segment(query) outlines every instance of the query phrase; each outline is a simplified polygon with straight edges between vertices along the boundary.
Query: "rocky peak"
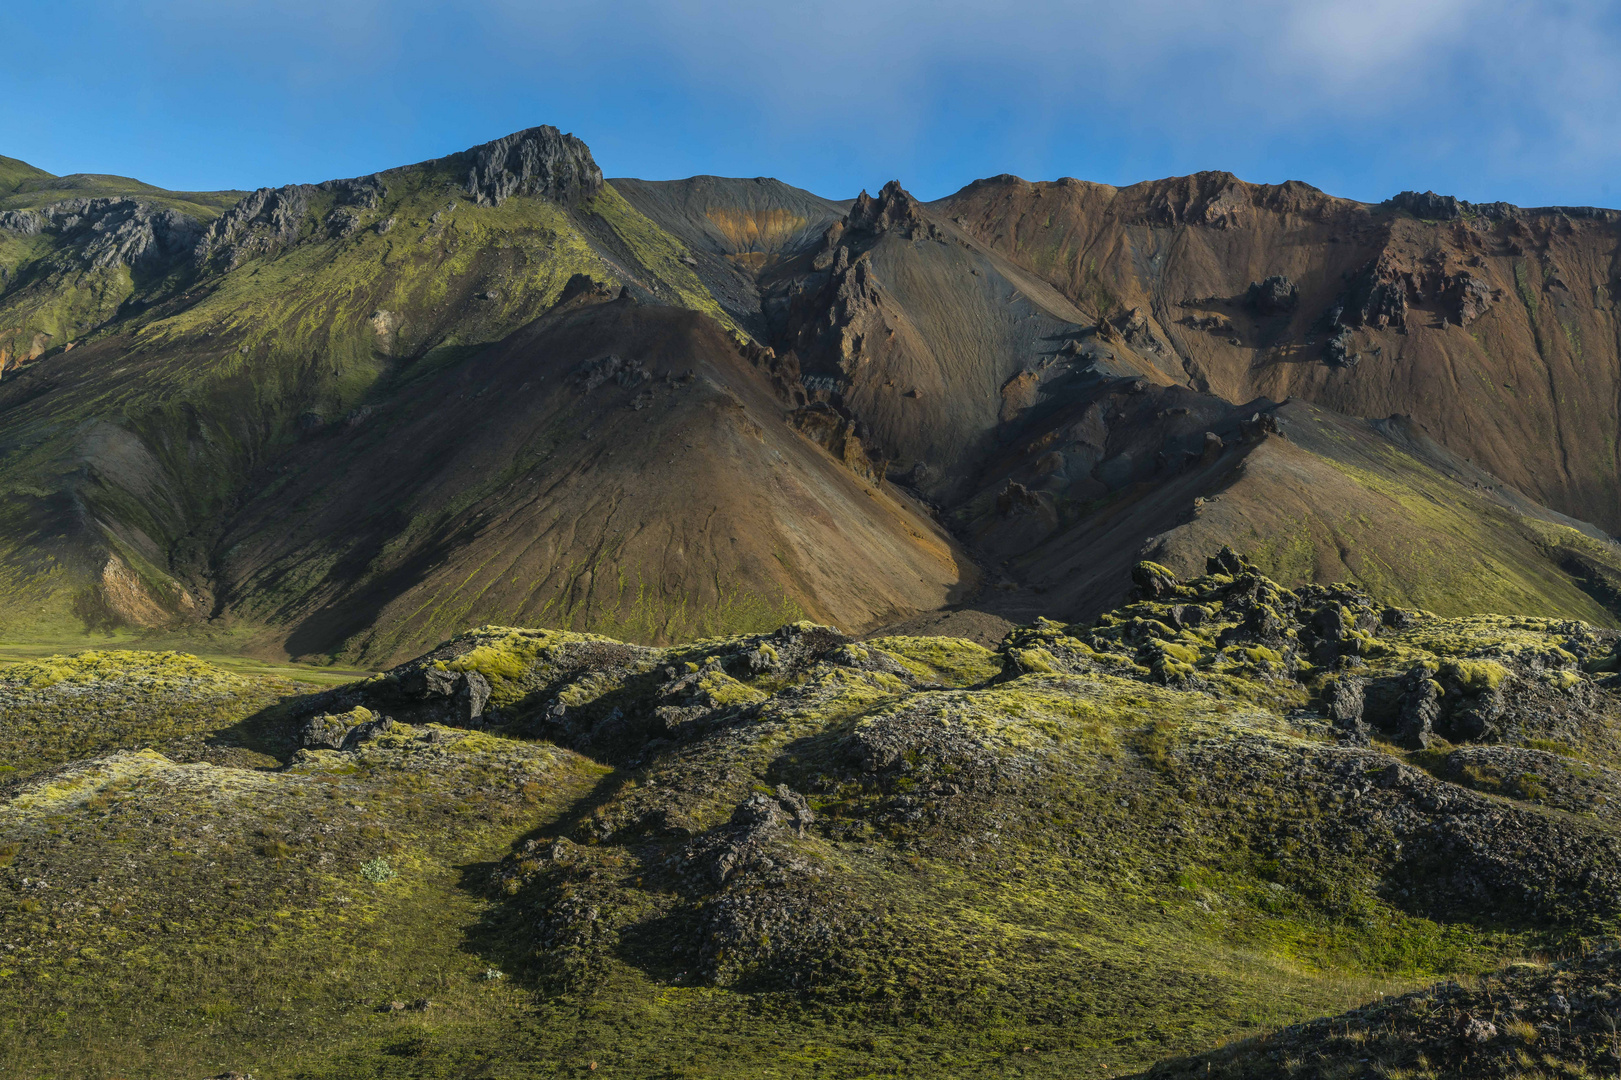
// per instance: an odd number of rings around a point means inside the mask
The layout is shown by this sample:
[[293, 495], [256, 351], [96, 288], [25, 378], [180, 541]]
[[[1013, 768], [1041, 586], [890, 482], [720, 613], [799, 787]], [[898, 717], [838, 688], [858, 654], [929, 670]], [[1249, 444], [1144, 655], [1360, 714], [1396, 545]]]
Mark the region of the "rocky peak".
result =
[[890, 180], [879, 192], [879, 198], [873, 198], [863, 190], [845, 217], [845, 229], [849, 232], [869, 232], [876, 235], [882, 232], [903, 232], [910, 237], [919, 229], [928, 232], [933, 227], [922, 213], [922, 207], [901, 184], [900, 180]]
[[1452, 196], [1439, 195], [1431, 191], [1420, 192], [1404, 191], [1386, 201], [1388, 206], [1406, 211], [1422, 219], [1442, 221], [1458, 219], [1469, 209], [1471, 205]]
[[[1478, 215], [1492, 221], [1506, 220], [1521, 212], [1520, 208], [1505, 202], [1473, 203], [1450, 196], [1439, 195], [1430, 191], [1421, 192], [1404, 191], [1385, 201], [1384, 206], [1408, 212], [1418, 218], [1429, 221], [1450, 221], [1474, 215]], [[1551, 211], [1569, 214], [1571, 210], [1583, 211], [1591, 208], [1561, 208], [1527, 212], [1540, 213]], [[1612, 212], [1598, 211], [1590, 215], [1603, 220], [1610, 220], [1603, 215]]]
[[306, 185], [289, 185], [279, 188], [261, 188], [248, 195], [213, 222], [196, 247], [193, 259], [199, 267], [232, 268], [247, 256], [276, 250], [296, 239], [307, 211], [308, 196], [312, 188]]
[[902, 188], [897, 180], [891, 180], [881, 190], [877, 198], [872, 197], [863, 189], [843, 222], [846, 232], [877, 234], [894, 231], [902, 232], [910, 238], [933, 235], [938, 231], [926, 218], [918, 201]]
[[1292, 311], [1298, 306], [1298, 288], [1292, 280], [1282, 275], [1272, 275], [1260, 282], [1251, 282], [1246, 293], [1246, 303], [1254, 310], [1263, 316]]
[[1234, 227], [1243, 221], [1252, 207], [1252, 188], [1231, 173], [1214, 171], [1194, 174], [1161, 182], [1155, 185], [1144, 215], [1148, 223], [1160, 225], [1192, 224], [1220, 228]]
[[471, 150], [473, 162], [467, 181], [467, 193], [479, 206], [499, 206], [506, 198], [516, 195], [538, 196], [572, 207], [594, 196], [603, 185], [603, 176], [585, 143], [571, 134], [560, 133], [556, 127], [544, 125], [516, 133]]

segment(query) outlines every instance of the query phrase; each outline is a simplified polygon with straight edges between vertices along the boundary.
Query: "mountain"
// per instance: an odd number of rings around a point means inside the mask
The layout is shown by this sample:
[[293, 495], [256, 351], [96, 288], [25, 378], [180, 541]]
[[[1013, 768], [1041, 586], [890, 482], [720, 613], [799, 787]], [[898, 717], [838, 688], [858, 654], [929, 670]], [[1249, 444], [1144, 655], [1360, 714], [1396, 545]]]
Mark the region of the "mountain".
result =
[[[475, 621], [533, 618], [654, 638], [767, 627], [803, 615], [862, 626], [947, 603], [976, 579], [938, 525], [912, 501], [843, 468], [784, 423], [767, 375], [748, 360], [751, 346], [684, 262], [684, 249], [606, 186], [583, 144], [543, 128], [447, 159], [355, 180], [255, 192], [209, 223], [136, 204], [13, 212], [7, 227], [48, 254], [17, 264], [7, 310], [39, 353], [0, 380], [7, 484], [5, 549], [14, 636], [61, 634], [85, 625], [190, 629], [309, 654], [400, 655]], [[27, 304], [89, 289], [101, 304], [67, 331]], [[334, 471], [334, 454], [374, 464]], [[122, 227], [124, 247], [101, 248]]]
[[[606, 180], [579, 139], [539, 127], [435, 161], [358, 178], [241, 193], [177, 194], [115, 177], [57, 177], [8, 164], [0, 237], [0, 573], [14, 598], [2, 628], [11, 639], [140, 638], [295, 657], [394, 663], [476, 623], [543, 623], [653, 643], [767, 628], [802, 615], [860, 633], [886, 625], [939, 627], [990, 641], [1037, 614], [1083, 620], [1120, 603], [1140, 557], [1192, 573], [1207, 550], [1231, 542], [1286, 584], [1343, 580], [1446, 615], [1490, 610], [1614, 623], [1621, 614], [1621, 553], [1614, 541], [1617, 352], [1598, 246], [1617, 223], [1603, 212], [1527, 211], [1408, 195], [1374, 208], [1294, 185], [1262, 189], [1216, 173], [1122, 189], [994, 178], [927, 205], [895, 183], [851, 201], [827, 200], [770, 179]], [[1539, 291], [1503, 285], [1535, 262]]]

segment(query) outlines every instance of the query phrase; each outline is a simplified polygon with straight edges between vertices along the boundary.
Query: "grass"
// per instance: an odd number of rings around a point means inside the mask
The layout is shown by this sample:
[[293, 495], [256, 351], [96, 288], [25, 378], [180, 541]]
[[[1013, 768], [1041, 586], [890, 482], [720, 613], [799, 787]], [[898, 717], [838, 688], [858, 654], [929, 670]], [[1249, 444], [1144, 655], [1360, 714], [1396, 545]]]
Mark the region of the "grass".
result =
[[[368, 677], [372, 673], [356, 669], [338, 668], [268, 660], [237, 654], [204, 651], [191, 654], [216, 668], [239, 675], [264, 677], [319, 686], [338, 686]], [[63, 646], [83, 645], [82, 634], [80, 639], [47, 643], [0, 642], [0, 678], [4, 678], [7, 667], [61, 655]], [[107, 645], [126, 647], [147, 645], [151, 638], [128, 634], [110, 638]]]
[[[10, 874], [26, 873], [45, 860], [62, 892], [15, 903], [6, 916], [8, 939], [24, 943], [8, 955], [0, 993], [8, 1001], [0, 1061], [7, 1076], [182, 1075], [201, 1069], [286, 1067], [369, 1042], [385, 1062], [393, 1045], [422, 1031], [498, 1025], [518, 1019], [523, 993], [481, 977], [489, 965], [464, 949], [464, 934], [488, 905], [461, 888], [466, 866], [496, 855], [533, 820], [590, 785], [597, 771], [545, 748], [488, 740], [418, 748], [415, 743], [370, 747], [357, 768], [334, 768], [319, 760], [289, 773], [175, 764], [154, 754], [108, 759], [82, 770], [71, 792], [36, 805], [14, 798], [6, 811], [8, 833], [22, 841]], [[86, 821], [64, 851], [52, 824], [76, 810]], [[376, 1011], [394, 1001], [432, 1000], [432, 1007], [406, 1017]], [[124, 855], [145, 850], [153, 864], [135, 875], [118, 869]], [[65, 949], [67, 962], [42, 964], [42, 957]], [[93, 1050], [117, 1043], [116, 1056]]]

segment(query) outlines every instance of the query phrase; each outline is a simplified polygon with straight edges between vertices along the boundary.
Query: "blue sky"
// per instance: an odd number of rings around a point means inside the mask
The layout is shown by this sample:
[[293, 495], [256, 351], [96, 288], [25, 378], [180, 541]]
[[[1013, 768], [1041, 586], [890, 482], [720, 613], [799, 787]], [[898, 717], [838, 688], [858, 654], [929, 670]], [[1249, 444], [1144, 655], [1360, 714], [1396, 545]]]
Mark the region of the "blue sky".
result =
[[585, 139], [609, 176], [771, 175], [835, 198], [897, 178], [918, 196], [936, 199], [979, 177], [1009, 171], [1035, 180], [1068, 175], [1114, 184], [1219, 168], [1256, 181], [1303, 180], [1336, 194], [1373, 201], [1408, 188], [1526, 204], [1621, 204], [1621, 3], [1494, 0], [1363, 0], [1355, 3], [1159, 0], [1113, 3], [857, 2], [745, 3], [740, 0], [628, 0], [591, 4], [407, 0], [5, 0], [0, 21], [10, 63], [0, 118], [0, 152], [57, 172], [118, 172], [177, 189], [243, 188], [354, 175], [450, 153], [530, 125], [552, 123]]

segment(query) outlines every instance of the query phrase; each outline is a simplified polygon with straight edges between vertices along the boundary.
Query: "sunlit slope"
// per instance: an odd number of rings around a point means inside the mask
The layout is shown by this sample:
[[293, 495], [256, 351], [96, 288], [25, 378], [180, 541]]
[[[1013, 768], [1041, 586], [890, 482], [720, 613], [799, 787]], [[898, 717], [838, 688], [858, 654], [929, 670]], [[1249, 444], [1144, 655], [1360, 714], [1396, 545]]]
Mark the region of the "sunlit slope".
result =
[[210, 577], [211, 546], [231, 512], [278, 475], [273, 463], [301, 434], [361, 412], [412, 364], [452, 361], [465, 349], [502, 338], [552, 306], [572, 277], [666, 295], [722, 315], [679, 258], [680, 247], [601, 184], [571, 204], [523, 192], [478, 206], [465, 185], [476, 152], [354, 181], [259, 192], [211, 223], [143, 202], [134, 224], [162, 238], [165, 221], [191, 244], [183, 251], [86, 248], [72, 227], [37, 218], [28, 229], [0, 230], [0, 245], [30, 252], [0, 284], [0, 322], [12, 324], [7, 369], [0, 371], [0, 511], [8, 586], [23, 602], [6, 606], [6, 632], [112, 623], [155, 625], [217, 614]]

